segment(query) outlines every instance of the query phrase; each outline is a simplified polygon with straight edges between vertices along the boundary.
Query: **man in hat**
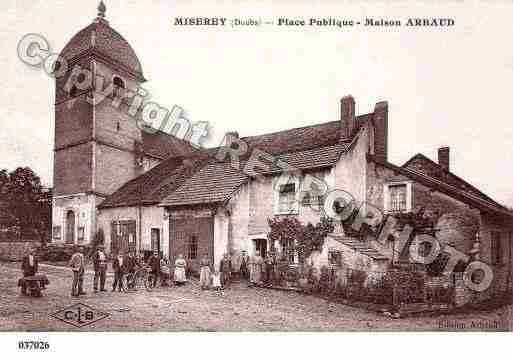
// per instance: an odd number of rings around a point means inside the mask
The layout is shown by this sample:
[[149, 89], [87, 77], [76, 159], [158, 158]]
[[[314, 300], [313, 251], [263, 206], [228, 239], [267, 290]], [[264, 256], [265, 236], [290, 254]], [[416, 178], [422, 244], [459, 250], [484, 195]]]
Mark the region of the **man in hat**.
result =
[[122, 290], [123, 283], [122, 282], [122, 278], [124, 273], [127, 266], [126, 259], [121, 252], [119, 252], [116, 257], [113, 261], [112, 263], [112, 267], [114, 272], [113, 292], [115, 291], [117, 286], [119, 292], [123, 291]]
[[81, 247], [76, 247], [76, 251], [72, 256], [68, 265], [72, 268], [73, 274], [72, 292], [71, 295], [76, 296], [87, 294], [83, 290], [83, 281], [85, 261], [83, 256]]
[[[36, 275], [38, 270], [38, 260], [35, 254], [35, 249], [31, 248], [28, 255], [24, 257], [23, 256], [22, 265], [23, 276], [26, 277], [30, 277]], [[26, 295], [27, 293], [27, 285], [25, 281], [23, 281], [22, 288], [22, 294]], [[44, 283], [41, 283], [43, 286], [44, 287]]]
[[104, 245], [98, 245], [96, 250], [93, 256], [94, 274], [94, 278], [93, 282], [94, 292], [97, 293], [98, 291], [98, 281], [100, 281], [100, 291], [106, 291], [105, 286], [106, 274], [107, 266], [106, 255], [104, 251]]
[[156, 287], [158, 278], [159, 278], [160, 274], [160, 258], [159, 253], [155, 250], [152, 255], [149, 259], [148, 264], [151, 269], [151, 272], [153, 281], [152, 283], [153, 287]]
[[228, 254], [229, 253], [224, 253], [223, 257], [220, 263], [220, 267], [219, 271], [221, 274], [221, 284], [224, 289], [228, 286], [230, 280], [232, 268], [232, 265], [231, 260]]

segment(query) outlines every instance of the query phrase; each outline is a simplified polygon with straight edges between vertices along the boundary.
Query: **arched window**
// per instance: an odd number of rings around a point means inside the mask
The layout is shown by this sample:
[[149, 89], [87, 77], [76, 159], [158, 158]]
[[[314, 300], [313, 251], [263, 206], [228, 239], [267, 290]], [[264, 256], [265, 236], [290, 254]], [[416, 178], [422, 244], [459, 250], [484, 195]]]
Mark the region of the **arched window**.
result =
[[114, 96], [117, 97], [122, 97], [123, 93], [123, 91], [125, 88], [125, 84], [123, 80], [118, 76], [114, 76], [113, 78]]
[[78, 93], [78, 88], [74, 85], [73, 85], [69, 92], [69, 96], [72, 97], [76, 97]]

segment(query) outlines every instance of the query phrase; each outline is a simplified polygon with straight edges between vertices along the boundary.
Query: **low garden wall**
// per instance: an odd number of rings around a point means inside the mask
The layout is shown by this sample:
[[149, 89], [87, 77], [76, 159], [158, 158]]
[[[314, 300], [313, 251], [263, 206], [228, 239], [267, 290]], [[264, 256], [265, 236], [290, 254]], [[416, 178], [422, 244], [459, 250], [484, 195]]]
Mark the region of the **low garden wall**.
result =
[[19, 261], [32, 249], [36, 249], [40, 247], [40, 242], [36, 241], [14, 241], [2, 240], [0, 243], [0, 260], [9, 261]]

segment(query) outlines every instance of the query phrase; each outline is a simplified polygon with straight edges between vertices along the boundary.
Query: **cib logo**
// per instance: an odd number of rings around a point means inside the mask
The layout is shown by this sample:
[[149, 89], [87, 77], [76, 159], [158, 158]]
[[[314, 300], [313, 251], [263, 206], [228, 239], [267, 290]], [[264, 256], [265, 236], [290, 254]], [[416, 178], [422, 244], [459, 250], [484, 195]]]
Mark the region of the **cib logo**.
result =
[[82, 303], [78, 303], [71, 306], [61, 310], [51, 315], [53, 317], [73, 326], [78, 327], [83, 327], [91, 324], [105, 318], [110, 314], [102, 312]]

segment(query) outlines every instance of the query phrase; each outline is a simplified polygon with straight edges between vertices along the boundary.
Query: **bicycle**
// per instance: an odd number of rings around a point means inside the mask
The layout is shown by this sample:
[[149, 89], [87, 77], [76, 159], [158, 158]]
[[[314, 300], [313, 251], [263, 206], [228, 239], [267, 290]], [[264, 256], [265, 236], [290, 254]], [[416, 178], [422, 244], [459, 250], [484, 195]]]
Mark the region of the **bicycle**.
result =
[[148, 267], [142, 267], [131, 273], [127, 273], [122, 276], [122, 290], [125, 292], [133, 292], [143, 288], [148, 291], [152, 291], [154, 287], [154, 275], [150, 271]]

